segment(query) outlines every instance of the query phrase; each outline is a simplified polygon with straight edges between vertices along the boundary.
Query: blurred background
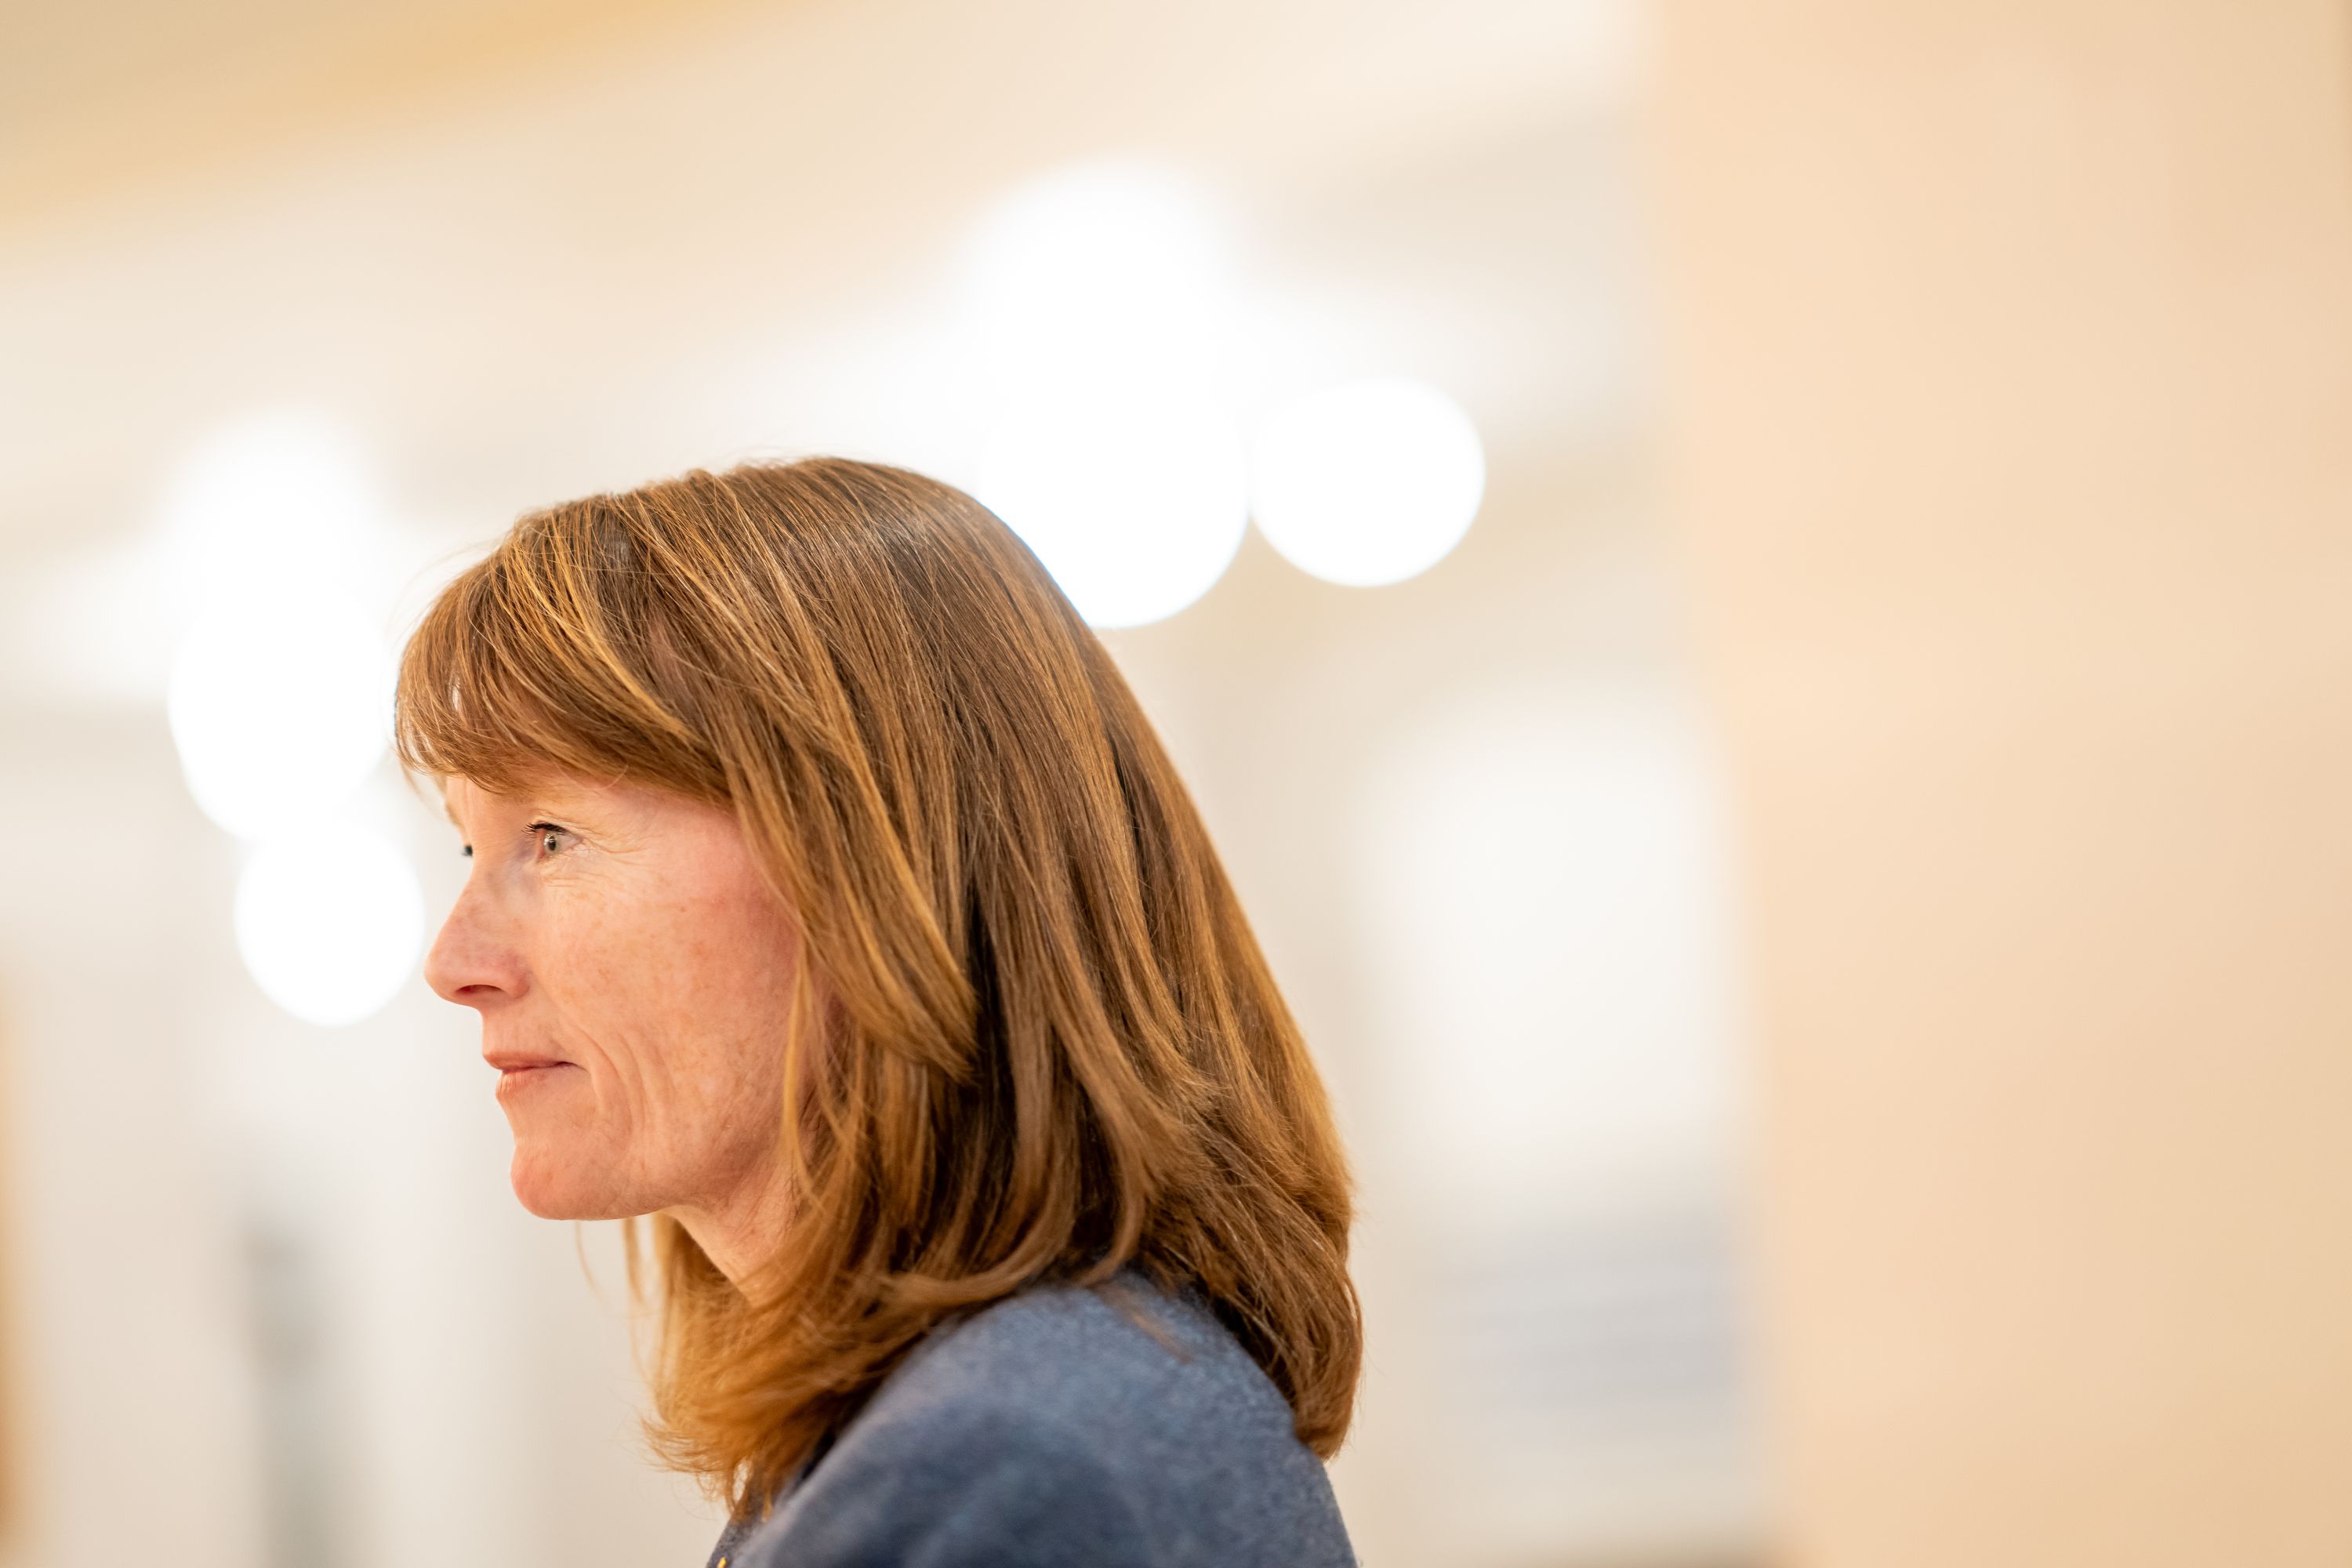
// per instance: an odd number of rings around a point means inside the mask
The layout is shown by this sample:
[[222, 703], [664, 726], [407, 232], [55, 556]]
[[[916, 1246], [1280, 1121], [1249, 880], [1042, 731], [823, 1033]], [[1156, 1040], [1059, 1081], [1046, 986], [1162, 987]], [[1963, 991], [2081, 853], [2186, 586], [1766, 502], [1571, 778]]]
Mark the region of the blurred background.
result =
[[1186, 773], [1336, 1095], [1359, 1173], [1369, 1366], [1334, 1486], [1368, 1565], [2334, 1563], [2352, 1555], [2352, 16], [2341, 4], [1791, 0], [1211, 0], [1181, 8], [1041, 0], [0, 2], [0, 1562], [290, 1568], [701, 1563], [719, 1517], [644, 1458], [616, 1237], [521, 1213], [473, 1017], [429, 995], [415, 966], [463, 876], [454, 837], [383, 755], [387, 655], [432, 592], [528, 508], [693, 467], [828, 450], [903, 463], [970, 488], [1024, 534], [1111, 647]]

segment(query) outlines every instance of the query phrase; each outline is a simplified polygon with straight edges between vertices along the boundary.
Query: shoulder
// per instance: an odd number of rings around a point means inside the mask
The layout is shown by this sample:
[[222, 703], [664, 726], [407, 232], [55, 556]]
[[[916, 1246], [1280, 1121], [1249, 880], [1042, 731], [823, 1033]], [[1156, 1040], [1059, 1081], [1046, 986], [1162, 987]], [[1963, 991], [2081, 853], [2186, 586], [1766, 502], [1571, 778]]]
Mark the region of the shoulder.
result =
[[989, 1411], [1053, 1426], [1120, 1450], [1209, 1425], [1238, 1437], [1261, 1438], [1290, 1432], [1290, 1413], [1277, 1390], [1209, 1310], [1190, 1296], [1164, 1294], [1131, 1270], [1097, 1289], [1050, 1285], [1024, 1291], [936, 1331], [877, 1394], [871, 1414], [884, 1426], [951, 1411]]
[[789, 1561], [796, 1564], [1057, 1563], [1112, 1564], [1345, 1563], [1351, 1560], [1321, 1463], [1294, 1437], [1287, 1404], [1239, 1344], [1197, 1300], [1160, 1293], [1130, 1271], [1099, 1289], [1045, 1286], [1005, 1300], [936, 1331], [886, 1384], [737, 1557], [743, 1568]]

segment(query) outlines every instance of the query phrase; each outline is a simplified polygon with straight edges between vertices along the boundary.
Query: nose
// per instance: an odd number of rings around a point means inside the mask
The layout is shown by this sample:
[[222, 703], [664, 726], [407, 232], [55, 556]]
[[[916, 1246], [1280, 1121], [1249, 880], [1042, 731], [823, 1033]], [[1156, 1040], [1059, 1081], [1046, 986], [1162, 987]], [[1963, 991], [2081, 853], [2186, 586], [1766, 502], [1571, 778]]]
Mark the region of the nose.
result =
[[527, 985], [525, 966], [476, 886], [470, 880], [434, 942], [424, 966], [425, 978], [432, 989], [446, 1001], [484, 1010], [520, 995]]

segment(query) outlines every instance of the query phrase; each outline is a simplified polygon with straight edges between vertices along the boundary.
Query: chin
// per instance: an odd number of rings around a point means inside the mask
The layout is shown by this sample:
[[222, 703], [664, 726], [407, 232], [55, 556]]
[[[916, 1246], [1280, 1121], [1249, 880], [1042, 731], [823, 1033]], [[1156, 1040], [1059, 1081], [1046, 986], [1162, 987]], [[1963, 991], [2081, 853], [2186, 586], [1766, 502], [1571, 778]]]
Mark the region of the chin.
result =
[[618, 1204], [607, 1180], [601, 1179], [597, 1162], [563, 1155], [519, 1141], [510, 1166], [510, 1184], [519, 1201], [530, 1214], [545, 1219], [586, 1220], [624, 1217], [637, 1211]]

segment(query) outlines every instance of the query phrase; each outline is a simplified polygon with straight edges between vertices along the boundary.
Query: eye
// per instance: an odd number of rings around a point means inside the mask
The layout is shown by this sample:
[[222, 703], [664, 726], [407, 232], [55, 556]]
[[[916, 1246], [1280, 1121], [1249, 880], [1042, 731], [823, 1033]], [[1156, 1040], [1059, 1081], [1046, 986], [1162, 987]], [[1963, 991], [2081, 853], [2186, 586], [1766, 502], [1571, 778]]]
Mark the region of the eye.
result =
[[542, 821], [530, 824], [529, 830], [538, 841], [538, 847], [550, 856], [559, 855], [575, 837], [557, 824]]
[[470, 859], [473, 856], [473, 847], [469, 844], [463, 844], [461, 847], [461, 857]]

